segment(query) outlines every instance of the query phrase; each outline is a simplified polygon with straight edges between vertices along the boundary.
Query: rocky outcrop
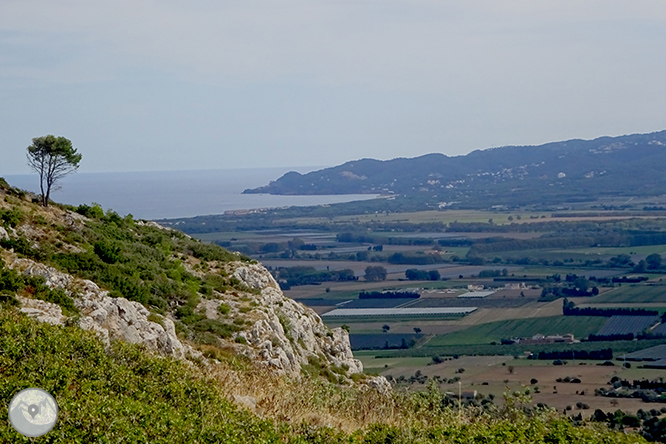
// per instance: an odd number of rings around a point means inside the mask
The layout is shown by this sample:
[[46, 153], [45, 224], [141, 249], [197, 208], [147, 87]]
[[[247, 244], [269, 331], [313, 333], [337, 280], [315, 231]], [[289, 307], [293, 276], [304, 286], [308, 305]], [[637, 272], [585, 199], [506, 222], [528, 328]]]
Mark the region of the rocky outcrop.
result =
[[390, 382], [383, 376], [376, 376], [365, 382], [370, 387], [376, 390], [380, 393], [384, 395], [389, 395], [392, 391], [392, 386]]
[[67, 318], [63, 315], [60, 307], [56, 304], [34, 299], [22, 298], [24, 297], [17, 297], [21, 305], [20, 311], [37, 320], [55, 325], [62, 325]]
[[233, 275], [247, 286], [260, 291], [259, 295], [253, 295], [258, 308], [253, 313], [258, 319], [254, 322], [251, 328], [238, 334], [252, 347], [261, 361], [272, 367], [288, 374], [296, 375], [300, 373], [302, 365], [312, 361], [335, 366], [345, 370], [349, 374], [362, 372], [363, 368], [361, 362], [354, 359], [347, 332], [341, 328], [329, 329], [314, 311], [284, 296], [277, 283], [269, 272], [262, 266], [255, 264], [235, 263]]
[[[50, 288], [61, 288], [74, 298], [75, 305], [82, 312], [78, 323], [84, 329], [94, 331], [107, 346], [111, 340], [119, 339], [132, 343], [142, 344], [161, 353], [179, 358], [184, 358], [186, 349], [177, 337], [173, 322], [167, 318], [159, 317], [159, 323], [149, 320], [150, 312], [141, 304], [122, 298], [115, 298], [108, 296], [108, 292], [102, 290], [93, 282], [86, 280], [78, 280], [69, 275], [27, 259], [19, 259], [13, 262], [13, 267], [21, 270], [24, 274], [43, 277]], [[21, 311], [41, 321], [62, 325], [65, 319], [59, 306], [38, 300], [20, 298]]]
[[79, 289], [80, 293], [75, 302], [82, 314], [79, 324], [82, 328], [97, 331], [107, 343], [111, 340], [121, 339], [131, 343], [143, 344], [150, 348], [165, 354], [180, 358], [185, 357], [185, 348], [177, 337], [173, 323], [169, 318], [155, 316], [159, 319], [159, 323], [148, 320], [150, 313], [142, 304], [122, 298], [109, 297], [107, 291], [101, 291], [95, 283], [85, 280]]
[[[362, 372], [363, 368], [361, 362], [353, 357], [347, 332], [341, 328], [329, 329], [314, 311], [284, 296], [277, 283], [266, 269], [260, 265], [236, 262], [227, 265], [234, 277], [243, 283], [250, 290], [243, 295], [244, 300], [250, 300], [250, 310], [239, 311], [240, 303], [228, 301], [233, 310], [232, 317], [243, 317], [246, 321], [244, 329], [236, 334], [234, 346], [240, 352], [280, 373], [295, 376], [300, 375], [303, 364], [312, 364], [337, 367], [338, 373], [349, 375]], [[50, 288], [63, 288], [73, 299], [81, 314], [78, 323], [82, 328], [95, 332], [106, 345], [117, 339], [144, 345], [163, 354], [183, 358], [190, 354], [197, 354], [188, 346], [183, 344], [176, 335], [174, 324], [169, 318], [151, 314], [142, 304], [122, 298], [114, 298], [91, 281], [78, 279], [47, 266], [27, 259], [15, 259], [12, 266], [27, 275], [43, 277]], [[59, 306], [38, 300], [21, 298], [21, 311], [41, 321], [62, 324], [66, 319]], [[210, 318], [217, 316], [217, 308], [223, 301], [219, 299], [206, 299], [200, 305], [200, 312]], [[223, 299], [225, 294], [217, 294]]]

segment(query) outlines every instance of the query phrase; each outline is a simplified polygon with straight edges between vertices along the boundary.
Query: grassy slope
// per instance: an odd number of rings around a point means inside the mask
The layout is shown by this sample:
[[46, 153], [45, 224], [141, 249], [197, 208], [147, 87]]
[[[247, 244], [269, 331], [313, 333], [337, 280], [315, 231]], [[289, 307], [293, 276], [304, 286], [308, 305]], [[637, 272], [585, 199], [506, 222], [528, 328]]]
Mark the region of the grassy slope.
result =
[[[442, 407], [442, 397], [436, 392], [415, 394], [393, 405], [413, 420], [400, 426], [379, 423], [351, 433], [331, 428], [266, 420], [239, 409], [226, 400], [219, 384], [180, 362], [147, 354], [138, 347], [119, 343], [106, 351], [92, 335], [75, 327], [58, 327], [38, 323], [7, 309], [0, 309], [0, 374], [0, 395], [3, 407], [21, 389], [33, 386], [42, 387], [54, 395], [59, 405], [60, 415], [56, 428], [39, 441], [48, 443], [95, 442], [143, 442], [166, 443], [195, 442], [256, 443], [341, 443], [345, 442], [386, 443], [484, 442], [613, 443], [645, 442], [636, 435], [627, 435], [596, 426], [575, 427], [565, 418], [549, 413], [537, 413], [528, 417], [517, 404], [491, 416], [467, 411], [459, 419], [449, 407]], [[8, 423], [6, 412], [0, 415], [0, 442], [32, 442], [17, 434]]]

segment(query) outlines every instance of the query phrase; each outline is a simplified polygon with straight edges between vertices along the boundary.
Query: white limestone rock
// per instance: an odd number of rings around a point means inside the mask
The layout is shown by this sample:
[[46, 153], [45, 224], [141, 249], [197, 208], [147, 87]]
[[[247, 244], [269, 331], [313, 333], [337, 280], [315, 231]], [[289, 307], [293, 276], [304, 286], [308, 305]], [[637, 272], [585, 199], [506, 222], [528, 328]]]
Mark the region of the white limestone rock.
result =
[[[177, 337], [173, 322], [167, 318], [162, 318], [160, 324], [147, 319], [151, 313], [139, 303], [122, 298], [115, 298], [108, 296], [108, 292], [100, 289], [94, 282], [87, 280], [77, 281], [71, 276], [27, 259], [17, 259], [13, 265], [27, 275], [43, 277], [50, 288], [61, 288], [74, 298], [75, 305], [81, 312], [79, 324], [82, 328], [96, 332], [102, 341], [107, 345], [113, 340], [120, 339], [131, 343], [142, 344], [161, 353], [179, 358], [185, 358], [186, 349]], [[38, 315], [36, 310], [44, 304], [48, 304], [41, 301], [27, 300], [31, 302], [22, 302], [22, 310], [29, 310], [42, 318], [62, 321], [62, 313], [57, 305], [49, 303], [48, 311]]]
[[259, 319], [247, 330], [239, 334], [256, 350], [260, 360], [281, 372], [296, 376], [301, 373], [301, 365], [308, 363], [308, 357], [315, 356], [325, 364], [333, 365], [346, 369], [348, 375], [363, 372], [363, 367], [359, 360], [354, 359], [347, 332], [341, 328], [329, 329], [314, 311], [284, 296], [276, 281], [263, 266], [256, 264], [235, 263], [234, 276], [249, 287], [260, 290], [260, 295], [253, 295], [259, 308], [251, 312]]
[[19, 311], [40, 322], [44, 322], [55, 325], [63, 325], [66, 318], [62, 313], [61, 307], [56, 304], [51, 303], [35, 299], [30, 299], [19, 296], [17, 297], [21, 305]]
[[368, 386], [376, 390], [381, 394], [386, 395], [390, 394], [392, 392], [393, 388], [390, 382], [383, 376], [377, 376], [368, 380], [366, 383]]

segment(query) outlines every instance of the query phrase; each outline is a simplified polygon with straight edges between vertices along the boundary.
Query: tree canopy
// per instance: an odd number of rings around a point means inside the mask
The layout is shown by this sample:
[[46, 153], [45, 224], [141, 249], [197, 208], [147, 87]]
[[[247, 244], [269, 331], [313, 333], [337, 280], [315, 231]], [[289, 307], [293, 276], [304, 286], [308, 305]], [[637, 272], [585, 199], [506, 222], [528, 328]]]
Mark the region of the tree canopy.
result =
[[385, 280], [387, 276], [387, 271], [385, 267], [379, 266], [368, 266], [365, 270], [365, 281], [378, 281]]
[[57, 189], [57, 185], [58, 181], [67, 175], [72, 173], [78, 169], [82, 156], [74, 149], [70, 140], [61, 136], [57, 137], [52, 135], [45, 136], [32, 139], [32, 144], [27, 149], [28, 165], [40, 175], [40, 184], [42, 205], [46, 207], [49, 201], [51, 191]]

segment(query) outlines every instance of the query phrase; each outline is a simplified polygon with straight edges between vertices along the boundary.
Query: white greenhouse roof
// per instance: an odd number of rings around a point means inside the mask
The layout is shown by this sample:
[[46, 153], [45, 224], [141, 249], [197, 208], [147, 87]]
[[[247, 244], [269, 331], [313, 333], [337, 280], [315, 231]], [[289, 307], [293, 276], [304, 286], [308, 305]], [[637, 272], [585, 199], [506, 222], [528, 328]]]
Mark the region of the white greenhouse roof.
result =
[[458, 298], [484, 298], [496, 292], [494, 291], [472, 291], [474, 292], [469, 292], [459, 295]]
[[475, 311], [478, 307], [428, 307], [426, 308], [368, 308], [346, 309], [335, 309], [329, 312], [322, 314], [323, 317], [364, 316], [430, 316], [437, 315], [466, 314]]

